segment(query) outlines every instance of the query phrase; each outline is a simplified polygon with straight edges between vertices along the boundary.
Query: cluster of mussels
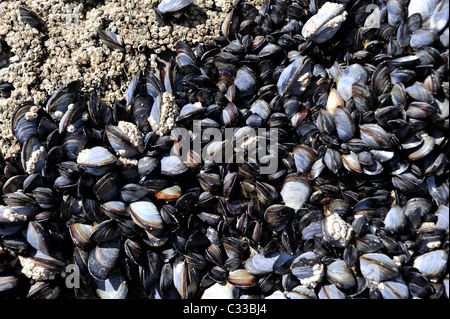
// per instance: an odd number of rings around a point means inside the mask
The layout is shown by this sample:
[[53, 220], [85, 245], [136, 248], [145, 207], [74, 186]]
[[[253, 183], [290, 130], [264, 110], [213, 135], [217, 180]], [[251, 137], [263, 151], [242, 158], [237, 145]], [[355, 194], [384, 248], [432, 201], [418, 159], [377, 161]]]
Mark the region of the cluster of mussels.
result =
[[[267, 0], [258, 9], [251, 2], [237, 1], [222, 25], [222, 37], [192, 46], [179, 41], [175, 55], [158, 77], [145, 69], [138, 72], [129, 85], [126, 100], [109, 107], [97, 96], [81, 97], [78, 82], [67, 83], [51, 96], [44, 107], [26, 103], [17, 107], [12, 119], [12, 132], [22, 146], [20, 155], [1, 162], [2, 202], [0, 209], [0, 295], [21, 298], [114, 298], [137, 297], [160, 298], [448, 298], [449, 182], [448, 159], [449, 99], [448, 0], [404, 0], [373, 1]], [[247, 145], [265, 141], [266, 157], [225, 158], [221, 161], [206, 160], [203, 153], [219, 155], [227, 143], [235, 144], [248, 129], [265, 128], [266, 132], [246, 141]], [[237, 128], [233, 139], [211, 142], [212, 137], [201, 132], [214, 127], [224, 134], [227, 128]], [[183, 140], [202, 145], [202, 154], [192, 148], [184, 161], [178, 156]], [[168, 0], [158, 14], [179, 10], [193, 1]], [[262, 164], [275, 157], [278, 169], [270, 174], [261, 174]], [[269, 132], [276, 131], [277, 142], [270, 144]], [[185, 128], [189, 135], [178, 136], [176, 128]], [[196, 132], [194, 123], [200, 123], [200, 133]]]

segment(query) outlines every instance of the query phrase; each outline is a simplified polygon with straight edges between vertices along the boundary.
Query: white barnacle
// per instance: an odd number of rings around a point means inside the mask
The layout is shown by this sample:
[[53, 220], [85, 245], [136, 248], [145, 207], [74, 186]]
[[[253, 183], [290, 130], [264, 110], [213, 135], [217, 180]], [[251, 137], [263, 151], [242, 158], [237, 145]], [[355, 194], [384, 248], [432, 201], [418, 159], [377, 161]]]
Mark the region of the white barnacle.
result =
[[[134, 159], [131, 159], [123, 157], [119, 157], [117, 162], [124, 166], [127, 165], [132, 165], [137, 166], [138, 164], [138, 160]], [[126, 151], [120, 150], [122, 151], [126, 153]]]
[[0, 206], [1, 208], [5, 208], [3, 209], [2, 210], [2, 217], [12, 222], [23, 221], [27, 220], [27, 216], [22, 214], [18, 214], [13, 212], [11, 212], [10, 208], [4, 206]]
[[36, 280], [48, 280], [54, 278], [57, 273], [57, 272], [38, 264], [31, 258], [20, 256], [19, 257], [19, 261], [22, 267], [21, 272], [27, 277]]
[[300, 279], [300, 283], [305, 286], [312, 289], [316, 287], [317, 285], [322, 279], [324, 275], [325, 271], [324, 265], [320, 263], [317, 263], [312, 266], [312, 275], [309, 277], [307, 277]]
[[42, 145], [40, 148], [32, 152], [31, 156], [30, 157], [26, 163], [26, 172], [29, 174], [33, 173], [39, 160], [40, 160], [45, 152], [45, 149]]
[[123, 121], [119, 121], [118, 126], [121, 131], [128, 137], [132, 145], [139, 148], [140, 146], [143, 142], [143, 136], [141, 132], [140, 132], [135, 124], [129, 122]]
[[55, 110], [54, 115], [56, 118], [57, 119], [61, 119], [63, 117], [64, 113], [60, 111], [56, 111]]
[[352, 227], [341, 218], [337, 213], [333, 213], [333, 214], [325, 218], [324, 226], [323, 231], [325, 239], [330, 242], [339, 247], [346, 247], [350, 241], [353, 235], [353, 231]]
[[32, 120], [37, 118], [38, 114], [38, 107], [34, 106], [32, 106], [29, 111], [25, 113], [24, 118], [27, 120]]

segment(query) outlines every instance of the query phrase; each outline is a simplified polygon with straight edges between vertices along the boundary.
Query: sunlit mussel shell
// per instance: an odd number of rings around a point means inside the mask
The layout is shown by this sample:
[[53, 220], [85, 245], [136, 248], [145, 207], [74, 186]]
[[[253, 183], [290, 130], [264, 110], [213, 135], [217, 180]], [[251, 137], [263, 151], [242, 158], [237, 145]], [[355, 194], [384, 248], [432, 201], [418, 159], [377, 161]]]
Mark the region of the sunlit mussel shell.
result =
[[270, 205], [277, 199], [279, 195], [278, 190], [274, 186], [264, 182], [257, 181], [256, 183], [256, 187], [257, 197], [264, 205]]
[[302, 36], [311, 40], [317, 43], [323, 43], [327, 41], [333, 37], [347, 17], [347, 13], [343, 4], [339, 4], [330, 2], [326, 2], [304, 25], [302, 31]]
[[342, 289], [349, 289], [354, 287], [357, 283], [352, 271], [348, 268], [346, 263], [342, 260], [337, 260], [329, 264], [326, 268], [326, 275], [329, 281], [333, 283], [337, 288]]
[[223, 196], [227, 198], [234, 195], [238, 193], [240, 184], [239, 182], [238, 173], [234, 172], [228, 172], [225, 176], [223, 180]]
[[406, 91], [409, 96], [413, 99], [420, 102], [431, 103], [433, 103], [434, 99], [434, 98], [431, 92], [425, 84], [421, 82], [416, 81], [415, 83], [410, 86], [406, 87]]
[[125, 278], [120, 271], [113, 271], [109, 277], [103, 280], [96, 280], [96, 285], [97, 287], [96, 292], [98, 296], [102, 299], [125, 299], [128, 293], [128, 284]]
[[80, 133], [84, 127], [84, 122], [86, 122], [88, 116], [86, 104], [84, 101], [78, 101], [73, 104], [69, 105], [67, 110], [60, 119], [58, 131], [61, 135], [65, 132], [72, 134]]
[[417, 192], [421, 190], [422, 188], [423, 179], [419, 178], [413, 174], [409, 172], [405, 172], [403, 173], [392, 177], [392, 183], [394, 187], [402, 191], [413, 192]]
[[222, 190], [222, 179], [220, 175], [216, 173], [210, 172], [200, 172], [200, 173], [196, 175], [200, 185], [204, 191], [212, 193], [216, 193]]
[[321, 299], [346, 299], [348, 298], [346, 294], [341, 291], [333, 284], [328, 284], [330, 285], [325, 285], [321, 287], [318, 294], [318, 298]]
[[350, 150], [350, 154], [344, 154], [341, 156], [343, 165], [348, 171], [358, 173], [362, 173], [362, 168], [357, 154], [351, 151]]
[[175, 155], [166, 155], [161, 158], [161, 173], [165, 175], [172, 176], [180, 175], [185, 172], [186, 172], [189, 167], [181, 160], [181, 158]]
[[323, 161], [328, 169], [335, 174], [337, 174], [342, 167], [343, 164], [342, 161], [341, 155], [338, 151], [328, 147], [323, 158]]
[[391, 125], [392, 121], [390, 120], [396, 120], [401, 110], [396, 106], [395, 105], [391, 105], [389, 106], [381, 107], [375, 110], [374, 115], [376, 120], [378, 124], [382, 126]]
[[308, 199], [311, 191], [310, 185], [308, 179], [304, 176], [300, 174], [291, 174], [286, 177], [281, 190], [280, 194], [286, 206], [291, 208], [295, 210], [299, 210]]
[[99, 200], [104, 201], [108, 201], [115, 200], [118, 195], [119, 195], [120, 191], [120, 177], [117, 173], [113, 172], [109, 172], [102, 176], [95, 184], [92, 189], [95, 195]]
[[424, 102], [420, 102], [416, 101], [411, 103], [410, 103], [406, 111], [406, 115], [411, 118], [418, 119], [425, 119], [431, 116], [432, 116], [438, 111], [434, 105]]
[[352, 64], [343, 71], [339, 76], [337, 80], [337, 84], [336, 89], [344, 101], [348, 101], [349, 98], [352, 97], [352, 88], [354, 83], [366, 83], [368, 76], [367, 72], [362, 65], [358, 64]]
[[306, 287], [307, 286], [302, 285], [298, 285], [288, 292], [287, 293], [287, 298], [292, 299], [316, 299], [318, 298], [314, 290]]
[[239, 111], [235, 104], [231, 102], [230, 101], [223, 109], [221, 114], [219, 118], [222, 125], [228, 126], [232, 126], [236, 124], [239, 119]]
[[[256, 116], [261, 119], [261, 123], [266, 121], [270, 115], [271, 111], [268, 103], [262, 99], [258, 99], [251, 105], [250, 110], [252, 112], [252, 116]], [[261, 125], [250, 125], [249, 121], [250, 117], [246, 122], [248, 126], [257, 127]], [[255, 124], [257, 123], [252, 123]]]
[[308, 179], [313, 180], [318, 177], [322, 173], [326, 166], [323, 161], [323, 157], [322, 157], [318, 159], [312, 165], [308, 175]]
[[421, 28], [412, 33], [410, 40], [410, 46], [413, 48], [418, 48], [432, 45], [438, 38], [438, 33], [434, 30], [433, 29]]
[[383, 299], [408, 299], [409, 297], [409, 292], [408, 285], [402, 280], [388, 280], [382, 282], [378, 284], [378, 288], [382, 295]]
[[295, 258], [291, 265], [291, 270], [292, 274], [296, 276], [299, 280], [301, 284], [311, 289], [315, 288], [322, 279], [325, 273], [325, 266], [321, 262], [319, 256], [313, 252], [306, 252]]
[[242, 258], [242, 256], [248, 252], [249, 248], [248, 243], [245, 242], [237, 238], [231, 237], [224, 237], [222, 240], [223, 247], [229, 259], [234, 258]]
[[282, 48], [280, 46], [273, 43], [268, 43], [262, 47], [258, 54], [258, 57], [266, 59], [268, 58], [272, 58], [274, 57], [281, 52], [282, 52]]
[[293, 96], [300, 97], [306, 89], [310, 82], [311, 76], [311, 60], [310, 58], [299, 55], [296, 59], [283, 70], [277, 82], [278, 92], [280, 96]]
[[90, 236], [94, 228], [94, 226], [87, 224], [78, 223], [74, 223], [70, 225], [69, 230], [70, 235], [72, 239], [72, 240], [76, 246], [82, 249], [86, 249], [90, 248], [91, 244], [90, 240]]
[[158, 166], [159, 162], [159, 160], [160, 159], [152, 157], [146, 156], [139, 159], [138, 164], [138, 172], [141, 177], [151, 174]]
[[273, 270], [276, 274], [283, 275], [289, 273], [290, 269], [290, 267], [295, 258], [296, 257], [289, 253], [283, 253], [278, 255], [274, 263], [273, 264]]
[[320, 132], [324, 134], [329, 135], [333, 133], [336, 128], [335, 121], [333, 115], [329, 112], [325, 110], [320, 110], [319, 114], [316, 121], [317, 121], [316, 125]]
[[69, 105], [76, 103], [78, 96], [78, 91], [81, 85], [80, 81], [74, 81], [60, 87], [57, 91], [55, 91], [48, 101], [45, 107], [46, 112], [50, 114], [53, 120], [59, 121], [63, 115], [67, 112]]
[[26, 296], [26, 299], [57, 299], [59, 296], [61, 291], [61, 287], [57, 284], [55, 282], [49, 281], [38, 281], [31, 285], [31, 286]]
[[57, 200], [55, 196], [55, 194], [52, 189], [44, 187], [37, 187], [33, 190], [32, 194], [36, 202], [41, 208], [46, 209], [53, 207], [57, 202]]
[[128, 122], [124, 121], [120, 121], [117, 126], [113, 125], [109, 125], [106, 129], [106, 135], [109, 142], [115, 151], [117, 155], [123, 157], [127, 158], [131, 158], [143, 152], [144, 148], [144, 136], [133, 123]]
[[279, 256], [279, 253], [275, 253], [269, 255], [257, 254], [253, 256], [246, 260], [244, 265], [246, 270], [251, 274], [257, 276], [262, 276], [267, 275], [273, 272], [273, 267], [275, 263]]
[[11, 129], [12, 133], [17, 139], [21, 143], [23, 143], [33, 136], [37, 135], [38, 119], [38, 113], [39, 109], [30, 102], [25, 102], [17, 106], [11, 118]]
[[241, 66], [237, 71], [236, 76], [234, 82], [235, 87], [236, 85], [236, 97], [245, 98], [251, 97], [257, 92], [258, 86], [258, 82], [257, 75], [251, 69], [246, 66]]
[[106, 148], [98, 146], [89, 149], [85, 149], [80, 152], [77, 158], [77, 162], [79, 166], [89, 173], [96, 176], [101, 176], [103, 175], [114, 167], [117, 159], [114, 155], [109, 152]]
[[428, 297], [436, 291], [433, 286], [428, 279], [419, 272], [412, 271], [405, 274], [405, 279], [408, 285], [410, 293], [413, 297], [424, 298]]
[[257, 283], [257, 278], [253, 275], [249, 273], [246, 269], [236, 269], [236, 270], [229, 272], [227, 279], [228, 281], [229, 282], [237, 287], [245, 289], [245, 288], [249, 288], [255, 286]]
[[360, 130], [361, 138], [366, 145], [370, 148], [377, 149], [385, 149], [393, 147], [388, 134], [380, 125], [374, 124], [363, 124], [359, 126]]
[[374, 72], [373, 72], [371, 80], [371, 86], [373, 91], [376, 96], [380, 96], [384, 94], [389, 93], [391, 90], [391, 80], [389, 68], [383, 64], [380, 64]]
[[366, 279], [374, 281], [379, 282], [391, 279], [399, 275], [399, 271], [393, 260], [385, 254], [377, 253], [368, 253], [363, 255], [359, 257], [360, 265], [360, 269], [362, 274]]
[[228, 282], [225, 284], [218, 282], [206, 289], [205, 290], [201, 297], [201, 299], [236, 299], [238, 296], [238, 288], [233, 285], [232, 285]]
[[134, 222], [139, 226], [151, 232], [156, 236], [162, 233], [164, 226], [162, 218], [156, 206], [152, 202], [148, 201], [137, 201], [129, 205], [129, 212]]
[[157, 8], [160, 13], [163, 14], [169, 13], [173, 14], [177, 14], [185, 9], [195, 1], [193, 0], [164, 0], [159, 3], [159, 4]]
[[276, 204], [269, 206], [266, 210], [264, 214], [264, 218], [274, 231], [279, 232], [283, 230], [286, 226], [290, 219], [294, 211], [290, 208], [280, 204]]
[[142, 198], [148, 194], [148, 192], [147, 188], [139, 184], [133, 183], [129, 183], [125, 185], [120, 189], [120, 199], [124, 201], [125, 202], [132, 202], [140, 200]]
[[364, 113], [373, 110], [376, 106], [374, 94], [369, 86], [363, 83], [355, 82], [352, 86], [352, 94], [353, 100], [357, 109]]
[[429, 27], [438, 32], [441, 32], [447, 25], [449, 21], [449, 1], [447, 0], [442, 0], [438, 2], [438, 3], [430, 17], [429, 23]]
[[307, 145], [303, 144], [299, 145], [298, 145], [294, 148], [293, 153], [295, 163], [297, 170], [297, 172], [305, 174], [309, 172], [314, 162], [316, 161], [317, 157], [316, 153], [312, 148]]
[[388, 212], [384, 220], [385, 228], [395, 233], [399, 233], [403, 231], [407, 225], [408, 220], [401, 207], [397, 205], [393, 205]]
[[196, 294], [199, 287], [199, 276], [197, 271], [184, 260], [176, 260], [173, 266], [173, 283], [175, 287], [182, 299], [188, 299], [193, 298]]
[[423, 158], [424, 158], [431, 153], [435, 146], [435, 140], [433, 137], [426, 134], [423, 134], [420, 138], [422, 141], [418, 146], [413, 148], [409, 150], [408, 158], [413, 161], [419, 160]]
[[415, 258], [413, 264], [414, 268], [418, 269], [420, 273], [421, 273], [432, 282], [435, 282], [440, 279], [444, 274], [447, 268], [448, 254], [445, 250], [441, 249], [423, 254]]
[[24, 235], [29, 245], [35, 249], [44, 253], [45, 254], [49, 255], [52, 248], [51, 245], [51, 239], [50, 234], [46, 228], [40, 223], [34, 221], [30, 221], [27, 226], [27, 227], [24, 231]]
[[445, 205], [441, 204], [436, 211], [435, 214], [437, 218], [436, 227], [443, 229], [446, 229], [448, 232], [449, 226], [449, 207]]
[[106, 280], [111, 274], [113, 270], [116, 265], [121, 249], [121, 244], [120, 240], [115, 240], [111, 241], [107, 241], [98, 243], [89, 253], [88, 266], [89, 273], [97, 280]]
[[407, 102], [406, 91], [405, 87], [402, 82], [398, 82], [394, 84], [393, 84], [390, 95], [392, 101], [394, 105], [395, 106], [400, 109], [404, 109], [406, 106]]
[[189, 103], [185, 105], [182, 107], [178, 116], [177, 121], [190, 121], [197, 118], [204, 112], [204, 108], [203, 108], [201, 103], [199, 102], [195, 102], [197, 103]]

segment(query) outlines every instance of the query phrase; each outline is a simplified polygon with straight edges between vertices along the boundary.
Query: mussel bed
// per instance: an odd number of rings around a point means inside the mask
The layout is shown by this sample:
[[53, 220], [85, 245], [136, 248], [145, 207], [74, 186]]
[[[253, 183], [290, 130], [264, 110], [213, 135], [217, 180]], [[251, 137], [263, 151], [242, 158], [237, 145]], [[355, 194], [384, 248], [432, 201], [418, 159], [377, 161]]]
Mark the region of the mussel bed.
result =
[[[335, 3], [318, 0], [265, 0], [260, 5], [238, 0], [222, 23], [222, 35], [207, 43], [177, 43], [173, 57], [159, 75], [142, 68], [129, 83], [125, 99], [110, 107], [93, 93], [86, 97], [77, 81], [65, 84], [50, 96], [45, 106], [26, 102], [15, 107], [10, 130], [21, 146], [21, 153], [0, 161], [2, 193], [0, 209], [0, 296], [8, 298], [234, 298], [329, 299], [362, 298], [379, 299], [448, 298], [449, 182], [449, 99], [448, 0], [339, 1]], [[193, 1], [167, 0], [158, 13], [167, 25], [174, 17], [165, 13], [175, 11], [180, 16]], [[99, 32], [101, 43], [116, 51], [122, 49], [114, 32]], [[23, 8], [19, 12], [31, 27], [41, 27], [37, 14]], [[261, 170], [267, 162], [276, 163], [276, 169], [268, 174]], [[184, 159], [179, 156], [190, 145], [200, 145], [200, 149], [192, 148]], [[241, 144], [247, 131], [259, 133]], [[236, 152], [228, 156], [224, 150], [229, 143]], [[252, 151], [264, 152], [264, 156], [253, 156]], [[245, 156], [236, 156], [243, 147]]]

